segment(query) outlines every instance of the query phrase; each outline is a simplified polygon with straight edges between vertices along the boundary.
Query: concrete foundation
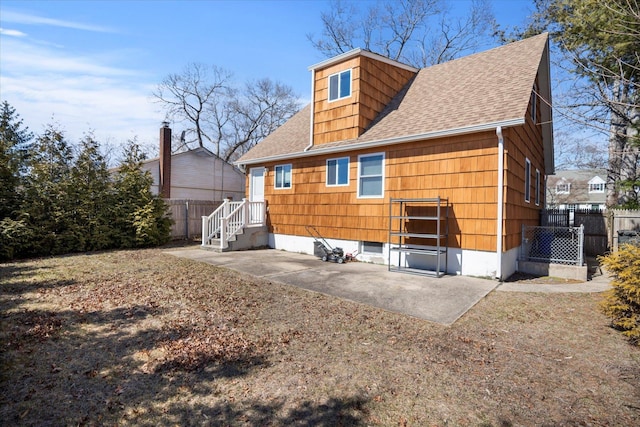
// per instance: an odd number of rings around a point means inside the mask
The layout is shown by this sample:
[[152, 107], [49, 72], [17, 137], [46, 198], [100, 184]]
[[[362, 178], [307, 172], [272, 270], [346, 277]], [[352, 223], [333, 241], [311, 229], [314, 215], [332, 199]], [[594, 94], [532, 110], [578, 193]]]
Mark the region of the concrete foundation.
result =
[[547, 276], [584, 281], [588, 281], [588, 269], [587, 265], [581, 266], [548, 263], [525, 261], [520, 261], [519, 259], [518, 264], [517, 271], [524, 273], [532, 274], [538, 276]]

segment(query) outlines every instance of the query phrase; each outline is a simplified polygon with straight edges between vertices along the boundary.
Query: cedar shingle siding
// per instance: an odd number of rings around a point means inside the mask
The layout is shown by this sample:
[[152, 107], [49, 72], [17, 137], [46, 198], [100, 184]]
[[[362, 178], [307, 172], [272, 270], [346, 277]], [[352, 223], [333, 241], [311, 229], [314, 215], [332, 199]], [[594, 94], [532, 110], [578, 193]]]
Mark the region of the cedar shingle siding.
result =
[[[271, 233], [307, 237], [305, 225], [313, 223], [325, 237], [345, 240], [387, 242], [389, 198], [448, 198], [451, 204], [449, 245], [453, 248], [492, 252], [497, 248], [498, 188], [498, 140], [495, 127], [502, 126], [504, 139], [504, 187], [503, 252], [519, 247], [521, 224], [537, 225], [544, 198], [538, 207], [535, 203], [535, 174], [537, 169], [543, 177], [553, 169], [547, 35], [543, 34], [484, 52], [420, 70], [357, 51], [309, 68], [315, 72], [314, 101], [240, 159], [239, 164], [266, 167], [265, 195], [269, 208], [268, 219]], [[358, 198], [358, 155], [384, 152], [384, 198]], [[352, 72], [352, 96], [328, 103], [328, 75], [350, 68]], [[326, 160], [346, 156], [350, 159], [349, 186], [331, 187], [326, 186]], [[292, 189], [274, 191], [273, 180], [274, 165], [292, 163]], [[524, 201], [526, 158], [531, 162], [531, 202]], [[535, 83], [543, 100], [538, 99], [535, 121], [530, 117], [531, 95]]]

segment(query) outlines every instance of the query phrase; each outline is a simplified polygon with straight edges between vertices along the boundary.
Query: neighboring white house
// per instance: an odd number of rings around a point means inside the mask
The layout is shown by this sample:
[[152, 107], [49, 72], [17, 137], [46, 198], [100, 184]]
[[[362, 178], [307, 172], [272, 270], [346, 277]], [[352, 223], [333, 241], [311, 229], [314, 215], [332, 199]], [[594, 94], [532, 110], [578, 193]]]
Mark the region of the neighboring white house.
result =
[[[235, 200], [241, 200], [245, 195], [246, 175], [236, 167], [224, 161], [205, 148], [198, 148], [192, 150], [171, 155], [170, 194], [170, 199], [183, 199], [221, 201], [225, 198], [231, 198]], [[150, 172], [153, 178], [152, 193], [160, 194], [160, 157], [143, 162], [142, 169]]]
[[572, 170], [556, 171], [554, 175], [549, 176], [547, 180], [547, 208], [554, 208], [572, 210], [584, 209], [601, 211], [606, 208], [606, 180], [607, 174], [606, 170], [598, 169], [592, 170]]

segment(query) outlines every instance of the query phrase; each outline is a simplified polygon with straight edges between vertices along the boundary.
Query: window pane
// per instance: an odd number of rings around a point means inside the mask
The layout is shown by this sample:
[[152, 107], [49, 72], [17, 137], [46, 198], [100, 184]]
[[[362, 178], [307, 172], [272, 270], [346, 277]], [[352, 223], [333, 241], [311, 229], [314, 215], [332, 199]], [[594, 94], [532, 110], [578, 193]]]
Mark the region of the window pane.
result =
[[336, 160], [329, 160], [327, 163], [327, 185], [336, 185], [336, 166], [337, 168]]
[[535, 201], [536, 205], [539, 205], [540, 201], [540, 173], [537, 169], [536, 171], [536, 175], [535, 192]]
[[341, 158], [343, 159], [338, 159], [338, 177], [337, 175], [338, 184], [343, 185], [348, 184], [348, 175], [349, 159], [347, 158]]
[[369, 242], [366, 241], [362, 242], [362, 250], [367, 253], [382, 254], [383, 252], [383, 245], [382, 243], [374, 242]]
[[275, 188], [291, 188], [291, 165], [281, 165], [275, 167]]
[[530, 199], [530, 189], [531, 183], [530, 185], [531, 165], [530, 163], [527, 159], [525, 166], [525, 201], [529, 201]]
[[360, 196], [382, 196], [382, 176], [377, 177], [361, 177], [360, 182], [361, 187], [360, 190]]
[[334, 75], [330, 77], [329, 88], [329, 100], [334, 100], [338, 98], [338, 88], [339, 80], [338, 75]]
[[360, 160], [361, 168], [360, 172], [361, 176], [380, 175], [382, 174], [382, 155], [375, 155], [377, 156], [362, 157]]
[[291, 186], [291, 167], [290, 165], [286, 165], [285, 167], [284, 165], [284, 170], [283, 187], [286, 188], [290, 188]]
[[346, 97], [350, 96], [351, 92], [351, 72], [349, 69], [348, 71], [342, 72], [340, 75], [340, 98]]

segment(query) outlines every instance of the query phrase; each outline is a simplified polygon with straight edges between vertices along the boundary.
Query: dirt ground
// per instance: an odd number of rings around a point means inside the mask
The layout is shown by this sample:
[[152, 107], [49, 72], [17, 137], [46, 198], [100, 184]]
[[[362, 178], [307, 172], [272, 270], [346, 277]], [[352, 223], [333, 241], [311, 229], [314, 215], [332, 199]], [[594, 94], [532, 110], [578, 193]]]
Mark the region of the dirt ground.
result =
[[629, 345], [596, 308], [600, 295], [492, 292], [452, 326], [443, 326], [318, 294], [163, 254], [161, 249], [76, 255], [0, 264], [1, 425], [278, 426], [429, 426], [481, 426], [550, 425], [621, 426], [640, 425], [640, 349]]

